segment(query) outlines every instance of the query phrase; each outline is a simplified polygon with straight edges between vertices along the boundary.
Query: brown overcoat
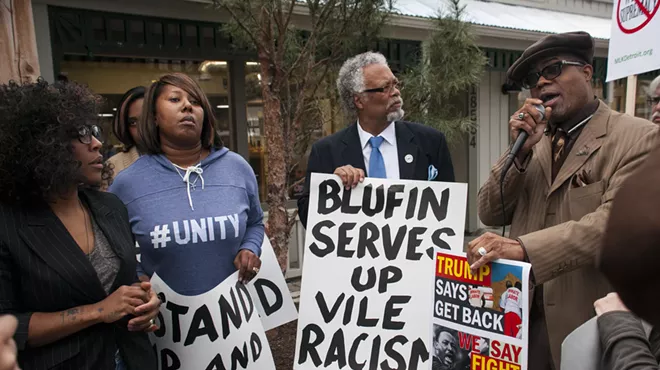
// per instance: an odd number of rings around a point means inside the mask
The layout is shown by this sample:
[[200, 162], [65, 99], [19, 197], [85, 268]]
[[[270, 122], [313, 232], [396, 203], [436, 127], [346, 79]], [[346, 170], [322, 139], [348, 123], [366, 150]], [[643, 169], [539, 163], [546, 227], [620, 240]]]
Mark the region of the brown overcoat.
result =
[[[555, 368], [559, 368], [561, 343], [568, 334], [594, 315], [593, 302], [607, 294], [611, 289], [605, 278], [595, 267], [595, 260], [599, 251], [612, 200], [623, 182], [643, 162], [656, 141], [657, 126], [648, 121], [613, 111], [601, 101], [594, 117], [585, 125], [553, 182], [551, 178], [551, 138], [544, 135], [520, 169], [513, 167], [507, 174], [504, 185], [507, 224], [511, 223], [510, 238], [519, 238], [526, 249], [536, 285], [543, 284], [544, 307], [551, 352]], [[485, 225], [501, 226], [503, 222], [499, 180], [507, 151], [493, 167], [489, 178], [479, 191], [478, 204], [479, 217]]]

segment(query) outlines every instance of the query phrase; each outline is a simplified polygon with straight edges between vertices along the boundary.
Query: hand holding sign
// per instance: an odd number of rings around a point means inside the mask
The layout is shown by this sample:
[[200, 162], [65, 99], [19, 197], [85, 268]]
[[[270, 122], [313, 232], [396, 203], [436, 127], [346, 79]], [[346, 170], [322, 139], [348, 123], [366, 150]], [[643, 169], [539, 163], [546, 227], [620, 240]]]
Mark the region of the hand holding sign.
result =
[[152, 320], [156, 318], [158, 314], [161, 302], [157, 295], [151, 288], [151, 284], [148, 282], [140, 282], [142, 283], [137, 283], [133, 286], [138, 286], [146, 292], [149, 296], [149, 301], [142, 305], [136, 308], [136, 314], [141, 315], [129, 321], [128, 325], [129, 331], [141, 331], [152, 332], [158, 329]]
[[258, 273], [261, 266], [261, 260], [251, 251], [247, 249], [241, 249], [234, 260], [234, 264], [237, 269], [239, 273], [238, 278], [243, 284], [246, 284]]
[[365, 178], [365, 174], [362, 169], [356, 168], [350, 165], [346, 165], [338, 168], [333, 173], [341, 178], [343, 184], [346, 189], [355, 188], [359, 183], [363, 182]]
[[[481, 267], [500, 258], [505, 259], [519, 261], [523, 261], [524, 257], [524, 251], [520, 243], [515, 240], [506, 238], [490, 232], [487, 232], [469, 243], [468, 246], [468, 259], [473, 274], [476, 274]], [[486, 252], [485, 256], [478, 252], [480, 248], [484, 248]]]

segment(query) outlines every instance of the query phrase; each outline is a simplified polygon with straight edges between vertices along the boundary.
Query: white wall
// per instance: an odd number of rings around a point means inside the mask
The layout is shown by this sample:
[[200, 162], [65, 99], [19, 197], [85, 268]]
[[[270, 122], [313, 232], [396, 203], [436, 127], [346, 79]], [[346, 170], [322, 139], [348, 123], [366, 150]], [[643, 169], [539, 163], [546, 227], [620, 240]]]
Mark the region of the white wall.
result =
[[491, 168], [497, 161], [509, 145], [509, 138], [508, 123], [510, 114], [509, 109], [510, 96], [501, 93], [501, 87], [506, 81], [505, 72], [490, 71], [485, 73], [479, 86], [474, 93], [477, 97], [477, 128], [474, 138], [476, 142], [476, 147], [469, 146], [469, 163], [470, 167], [469, 194], [468, 204], [469, 210], [468, 230], [473, 231], [484, 226], [478, 219], [476, 201], [478, 190], [486, 181], [490, 175]]
[[613, 2], [604, 0], [492, 0], [496, 2], [529, 7], [552, 10], [564, 12], [604, 18], [611, 18], [612, 14]]
[[54, 82], [54, 73], [50, 31], [47, 5], [34, 2], [33, 5], [33, 13], [38, 56], [40, 69], [42, 77], [49, 82]]

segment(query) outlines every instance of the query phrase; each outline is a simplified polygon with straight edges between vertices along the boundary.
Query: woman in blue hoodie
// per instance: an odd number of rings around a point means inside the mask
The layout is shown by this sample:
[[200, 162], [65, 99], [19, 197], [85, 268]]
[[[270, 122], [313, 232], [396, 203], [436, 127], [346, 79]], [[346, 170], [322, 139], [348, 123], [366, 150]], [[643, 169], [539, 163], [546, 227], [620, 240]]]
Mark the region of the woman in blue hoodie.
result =
[[151, 85], [145, 97], [143, 114], [138, 126], [142, 156], [130, 167], [117, 176], [109, 190], [117, 195], [127, 207], [132, 230], [140, 246], [141, 258], [138, 274], [146, 281], [156, 272], [175, 292], [184, 295], [198, 295], [209, 291], [238, 270], [240, 280], [246, 282], [258, 272], [261, 264], [259, 257], [264, 236], [263, 214], [260, 204], [256, 179], [253, 170], [243, 158], [224, 147], [215, 129], [215, 119], [209, 101], [197, 83], [185, 74], [173, 73], [162, 77]]

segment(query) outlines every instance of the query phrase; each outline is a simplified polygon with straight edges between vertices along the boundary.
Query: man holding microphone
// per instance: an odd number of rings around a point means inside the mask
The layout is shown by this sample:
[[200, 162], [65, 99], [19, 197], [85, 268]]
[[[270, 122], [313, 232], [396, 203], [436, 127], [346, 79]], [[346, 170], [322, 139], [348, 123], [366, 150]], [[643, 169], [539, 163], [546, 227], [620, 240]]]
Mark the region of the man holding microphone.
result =
[[500, 182], [510, 149], [506, 151], [493, 168], [489, 178], [479, 191], [478, 212], [483, 224], [494, 226], [511, 225], [509, 239], [487, 232], [468, 245], [468, 258], [473, 269], [500, 258], [530, 262], [532, 266], [532, 285], [534, 289], [530, 314], [529, 369], [559, 369], [561, 344], [568, 334], [594, 315], [593, 302], [611, 291], [608, 282], [594, 267], [613, 197], [623, 182], [644, 160], [653, 146], [657, 135], [657, 127], [650, 122], [615, 112], [594, 96], [592, 87], [594, 42], [589, 34], [582, 31], [546, 36], [528, 48], [507, 72], [508, 78], [530, 90], [531, 96], [509, 121], [511, 135], [514, 142], [522, 131], [529, 136], [514, 157], [514, 165]]

